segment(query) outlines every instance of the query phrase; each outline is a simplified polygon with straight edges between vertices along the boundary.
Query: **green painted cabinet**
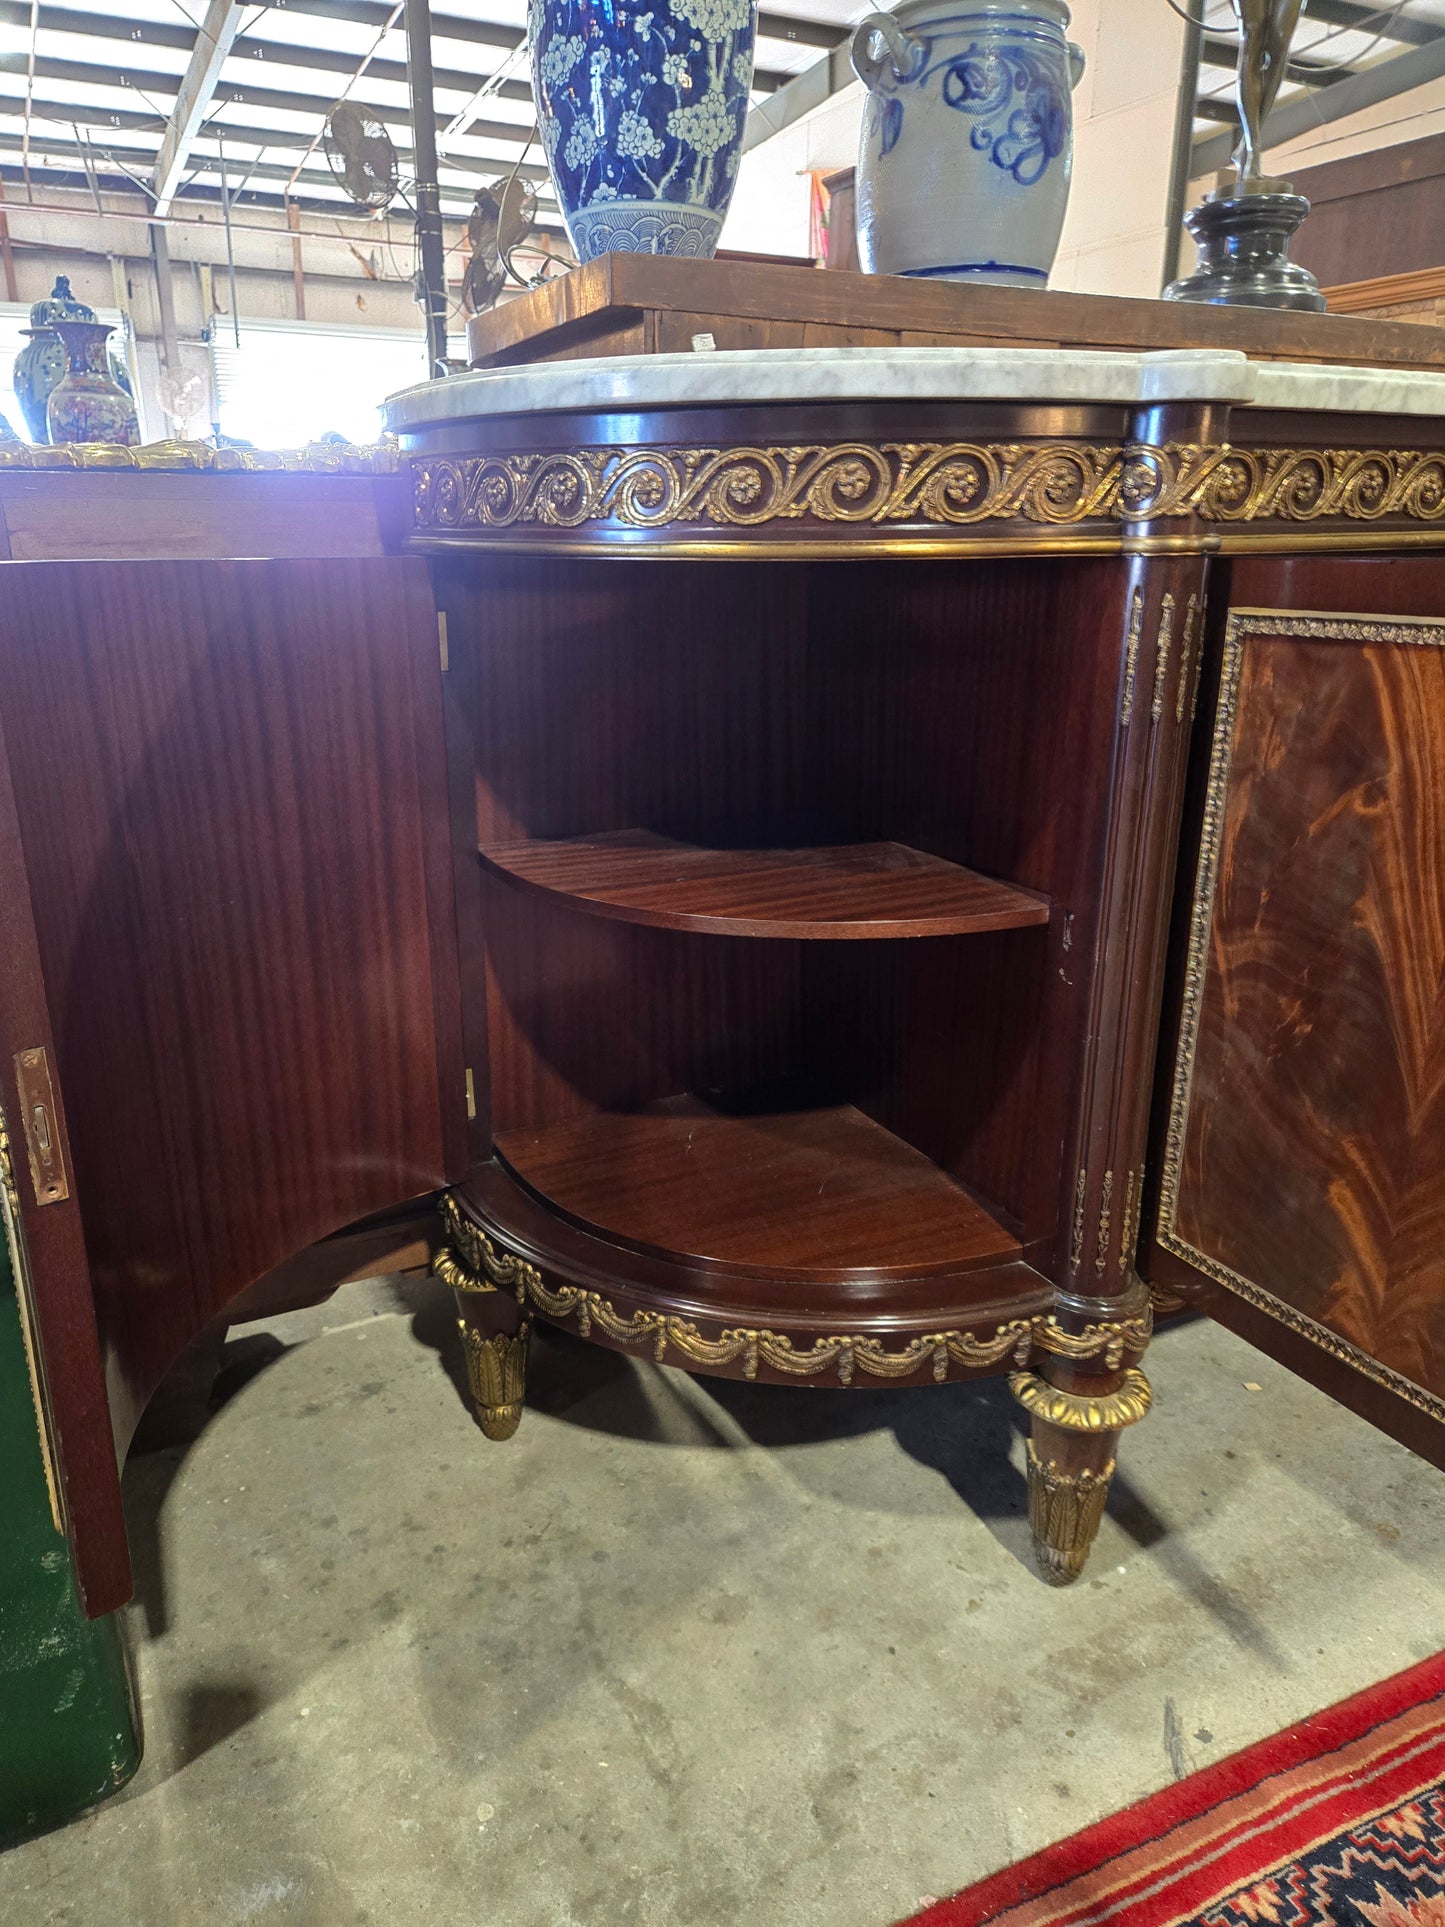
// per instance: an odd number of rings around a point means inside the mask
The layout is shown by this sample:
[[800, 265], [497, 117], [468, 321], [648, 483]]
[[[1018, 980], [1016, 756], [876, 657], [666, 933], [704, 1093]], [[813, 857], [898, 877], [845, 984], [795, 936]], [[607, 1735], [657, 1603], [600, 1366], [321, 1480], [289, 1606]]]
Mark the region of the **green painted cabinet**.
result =
[[65, 1538], [54, 1522], [15, 1285], [13, 1227], [7, 1222], [7, 1237], [0, 1251], [0, 1847], [63, 1822], [122, 1787], [139, 1764], [140, 1744], [118, 1615], [89, 1620], [82, 1613]]

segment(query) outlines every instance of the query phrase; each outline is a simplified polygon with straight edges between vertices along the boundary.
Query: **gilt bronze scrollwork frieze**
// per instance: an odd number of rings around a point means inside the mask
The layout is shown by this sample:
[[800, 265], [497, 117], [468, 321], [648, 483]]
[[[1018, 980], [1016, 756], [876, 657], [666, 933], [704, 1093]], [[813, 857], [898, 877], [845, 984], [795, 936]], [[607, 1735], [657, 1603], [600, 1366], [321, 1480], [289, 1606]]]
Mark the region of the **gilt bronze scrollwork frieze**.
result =
[[1239, 528], [1287, 524], [1299, 542], [1299, 524], [1393, 524], [1408, 532], [1437, 531], [1445, 544], [1445, 450], [1257, 448], [1221, 444], [1099, 444], [1080, 440], [885, 442], [861, 440], [799, 444], [595, 446], [411, 456], [414, 526], [420, 537], [511, 536], [526, 530], [539, 539], [581, 531], [604, 537], [739, 535], [771, 529], [774, 538], [852, 527], [863, 537], [892, 533], [901, 542], [973, 532], [1018, 546], [1047, 549], [1087, 538], [1099, 547], [1122, 547], [1127, 529], [1186, 521], [1205, 534]]
[[610, 521], [635, 531], [698, 523], [736, 529], [807, 518], [830, 524], [924, 523], [958, 529], [1001, 518], [1062, 527], [1108, 516], [1118, 491], [1121, 449], [1064, 441], [1028, 443], [852, 443], [721, 447], [581, 447], [550, 452], [421, 457], [413, 461], [416, 526], [432, 530], [506, 530], [519, 525], [572, 530], [587, 522]]
[[1193, 514], [1214, 523], [1249, 523], [1274, 519], [1297, 523], [1339, 518], [1369, 522], [1394, 517], [1426, 523], [1445, 520], [1445, 451], [1363, 449], [1245, 448], [1226, 443], [1214, 446], [1131, 446], [1126, 453], [1120, 491], [1122, 509], [1130, 520], [1147, 520]]

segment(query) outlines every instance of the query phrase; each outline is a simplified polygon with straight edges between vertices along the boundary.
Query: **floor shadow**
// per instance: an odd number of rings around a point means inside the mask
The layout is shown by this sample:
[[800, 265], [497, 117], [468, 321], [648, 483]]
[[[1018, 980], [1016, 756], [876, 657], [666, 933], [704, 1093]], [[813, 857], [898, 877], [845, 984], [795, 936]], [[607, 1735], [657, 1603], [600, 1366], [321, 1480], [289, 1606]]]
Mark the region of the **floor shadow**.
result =
[[239, 1731], [264, 1710], [266, 1702], [258, 1690], [248, 1686], [193, 1684], [182, 1690], [177, 1716], [174, 1770], [178, 1771], [192, 1763]]
[[[739, 1432], [765, 1450], [820, 1444], [889, 1429], [908, 1456], [937, 1474], [1027, 1573], [1036, 1574], [1021, 1453], [1013, 1447], [1029, 1423], [1001, 1379], [983, 1379], [904, 1389], [775, 1385], [692, 1375], [705, 1398], [688, 1400], [694, 1426], [683, 1432], [666, 1424], [666, 1407], [648, 1381], [656, 1372], [670, 1378], [675, 1370], [583, 1340], [575, 1332], [535, 1320], [526, 1395], [528, 1409], [591, 1431], [648, 1443], [731, 1448]], [[1158, 1552], [1178, 1586], [1203, 1606], [1236, 1643], [1280, 1668], [1284, 1659], [1258, 1620], [1180, 1541], [1172, 1526], [1147, 1500], [1124, 1467], [1114, 1474], [1108, 1509], [1111, 1520], [1140, 1552]], [[412, 1310], [412, 1335], [437, 1353], [459, 1399], [474, 1416], [450, 1293], [434, 1279], [397, 1280], [398, 1298]], [[720, 1414], [716, 1426], [705, 1423], [709, 1403]]]
[[289, 1349], [271, 1334], [260, 1332], [225, 1340], [217, 1350], [205, 1335], [178, 1360], [141, 1420], [122, 1474], [122, 1493], [134, 1580], [134, 1603], [143, 1620], [146, 1636], [153, 1640], [163, 1636], [170, 1624], [161, 1522], [168, 1493], [188, 1455], [216, 1414], [242, 1389]]

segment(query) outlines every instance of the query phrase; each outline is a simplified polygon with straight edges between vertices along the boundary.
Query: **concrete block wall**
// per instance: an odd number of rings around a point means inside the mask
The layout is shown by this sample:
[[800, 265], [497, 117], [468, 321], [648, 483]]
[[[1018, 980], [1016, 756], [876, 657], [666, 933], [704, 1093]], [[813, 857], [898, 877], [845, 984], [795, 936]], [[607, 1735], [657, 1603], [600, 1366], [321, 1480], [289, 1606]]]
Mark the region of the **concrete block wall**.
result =
[[[1070, 35], [1084, 50], [1087, 66], [1074, 98], [1075, 128], [1074, 172], [1068, 213], [1051, 286], [1078, 291], [1154, 296], [1160, 291], [1175, 113], [1184, 25], [1165, 0], [1072, 0]], [[807, 252], [809, 170], [828, 172], [855, 165], [865, 90], [856, 82], [745, 155], [723, 245], [760, 252]]]
[[1069, 206], [1051, 286], [1072, 291], [1151, 297], [1160, 291], [1166, 231], [1166, 216], [1184, 23], [1163, 0], [1073, 0], [1070, 36], [1084, 51], [1087, 65], [1074, 97], [1075, 123], [1074, 167]]

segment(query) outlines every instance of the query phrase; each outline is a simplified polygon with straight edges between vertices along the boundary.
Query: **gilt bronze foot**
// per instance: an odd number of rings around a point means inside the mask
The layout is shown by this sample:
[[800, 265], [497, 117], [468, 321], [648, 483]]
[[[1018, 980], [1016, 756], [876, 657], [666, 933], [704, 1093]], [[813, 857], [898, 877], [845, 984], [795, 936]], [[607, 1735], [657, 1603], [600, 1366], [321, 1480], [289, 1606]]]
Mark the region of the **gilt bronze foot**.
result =
[[1074, 1583], [1082, 1573], [1100, 1523], [1115, 1465], [1115, 1449], [1120, 1429], [1142, 1419], [1152, 1400], [1148, 1381], [1137, 1366], [1091, 1380], [1066, 1365], [1052, 1368], [1067, 1383], [1057, 1384], [1034, 1372], [1019, 1372], [1010, 1379], [1010, 1390], [1031, 1416], [1031, 1435], [1026, 1445], [1029, 1515], [1038, 1569], [1046, 1582], [1057, 1587]]
[[470, 1387], [481, 1429], [488, 1438], [499, 1442], [511, 1438], [519, 1427], [525, 1395], [525, 1377], [531, 1322], [524, 1318], [515, 1331], [485, 1332], [462, 1314], [457, 1321], [463, 1344]]

